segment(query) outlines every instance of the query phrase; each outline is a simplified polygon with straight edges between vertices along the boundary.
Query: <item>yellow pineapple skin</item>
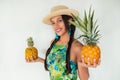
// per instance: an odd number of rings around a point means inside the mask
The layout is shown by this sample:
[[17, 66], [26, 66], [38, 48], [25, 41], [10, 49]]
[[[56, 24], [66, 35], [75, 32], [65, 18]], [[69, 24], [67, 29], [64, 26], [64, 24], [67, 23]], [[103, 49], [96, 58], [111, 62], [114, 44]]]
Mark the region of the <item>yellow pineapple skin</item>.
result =
[[27, 47], [25, 50], [25, 58], [29, 60], [29, 61], [36, 60], [38, 57], [38, 50], [34, 47], [30, 46], [32, 47]]
[[80, 57], [84, 56], [84, 61], [87, 65], [88, 63], [88, 57], [90, 60], [90, 64], [93, 65], [94, 63], [94, 59], [96, 59], [96, 64], [97, 64], [101, 56], [101, 54], [99, 46], [95, 45], [84, 45], [82, 48], [80, 55]]

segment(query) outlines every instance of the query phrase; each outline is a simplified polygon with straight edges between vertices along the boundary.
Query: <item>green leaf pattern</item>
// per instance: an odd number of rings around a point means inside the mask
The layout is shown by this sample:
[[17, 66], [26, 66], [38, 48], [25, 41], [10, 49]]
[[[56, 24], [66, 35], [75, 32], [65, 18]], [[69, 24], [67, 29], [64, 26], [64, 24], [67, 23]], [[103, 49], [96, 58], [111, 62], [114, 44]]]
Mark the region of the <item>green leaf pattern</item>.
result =
[[66, 47], [65, 45], [59, 45], [55, 44], [52, 49], [48, 56], [47, 57], [47, 64], [49, 71], [50, 76], [50, 80], [77, 80], [77, 64], [71, 60], [70, 61], [71, 66], [70, 64], [71, 67], [71, 73], [67, 74], [66, 74], [65, 70], [66, 72], [66, 50], [67, 52]]

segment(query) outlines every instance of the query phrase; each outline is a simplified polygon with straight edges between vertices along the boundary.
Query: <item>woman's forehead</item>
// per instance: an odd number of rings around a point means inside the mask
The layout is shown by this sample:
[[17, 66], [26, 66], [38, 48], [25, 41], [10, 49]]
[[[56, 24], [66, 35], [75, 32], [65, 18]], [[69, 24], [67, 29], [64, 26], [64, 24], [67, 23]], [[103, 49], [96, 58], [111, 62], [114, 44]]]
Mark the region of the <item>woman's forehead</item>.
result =
[[56, 16], [55, 16], [50, 19], [52, 21], [57, 19], [61, 19], [63, 17], [60, 15]]

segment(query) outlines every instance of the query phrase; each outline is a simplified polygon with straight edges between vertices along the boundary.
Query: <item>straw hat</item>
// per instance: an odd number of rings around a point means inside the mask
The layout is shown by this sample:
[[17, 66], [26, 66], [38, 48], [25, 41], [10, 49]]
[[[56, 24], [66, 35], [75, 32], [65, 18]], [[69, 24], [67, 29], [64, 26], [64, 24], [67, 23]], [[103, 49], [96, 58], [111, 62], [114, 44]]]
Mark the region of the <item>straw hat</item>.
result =
[[71, 13], [77, 16], [79, 16], [79, 15], [78, 11], [77, 11], [73, 9], [69, 9], [67, 6], [63, 5], [57, 5], [59, 6], [55, 6], [52, 8], [51, 9], [50, 15], [49, 13], [46, 17], [43, 18], [43, 22], [46, 24], [50, 25], [51, 24], [50, 21], [51, 18], [59, 15], [70, 15], [71, 17]]

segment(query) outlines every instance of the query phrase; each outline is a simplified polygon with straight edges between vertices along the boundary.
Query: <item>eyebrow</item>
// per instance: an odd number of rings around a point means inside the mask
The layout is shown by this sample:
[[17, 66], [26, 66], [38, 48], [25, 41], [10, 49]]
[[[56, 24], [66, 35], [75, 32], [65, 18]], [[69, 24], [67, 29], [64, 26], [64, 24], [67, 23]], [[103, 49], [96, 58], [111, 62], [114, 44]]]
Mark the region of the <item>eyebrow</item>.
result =
[[[57, 20], [62, 19], [62, 17], [58, 17]], [[49, 20], [52, 22], [55, 22], [51, 20], [53, 19], [51, 19]]]

